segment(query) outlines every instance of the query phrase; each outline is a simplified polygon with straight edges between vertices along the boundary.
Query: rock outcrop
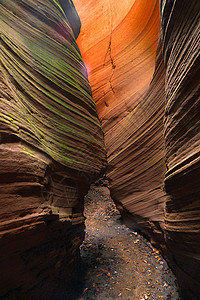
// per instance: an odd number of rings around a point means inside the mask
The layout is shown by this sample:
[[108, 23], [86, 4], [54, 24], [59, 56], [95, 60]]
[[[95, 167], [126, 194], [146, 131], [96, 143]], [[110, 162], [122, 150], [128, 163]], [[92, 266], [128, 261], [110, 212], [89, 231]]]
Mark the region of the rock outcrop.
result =
[[[160, 0], [160, 8], [158, 0], [127, 0], [123, 2], [112, 0], [73, 0], [83, 23], [80, 36], [80, 20], [71, 0], [20, 0], [0, 0], [0, 98], [0, 151], [1, 155], [0, 178], [0, 267], [3, 271], [0, 284], [0, 297], [11, 299], [37, 297], [49, 298], [58, 296], [55, 291], [64, 292], [78, 265], [79, 257], [79, 248], [84, 236], [83, 199], [92, 181], [102, 174], [106, 163], [103, 135], [97, 112], [103, 128], [108, 161], [108, 172], [112, 196], [127, 224], [144, 232], [169, 260], [176, 274], [184, 299], [198, 299], [200, 294], [199, 284], [200, 280], [200, 218], [200, 188], [199, 184], [200, 168], [199, 156], [200, 146], [199, 56], [200, 50], [199, 22], [200, 4], [198, 0], [186, 1], [176, 1]], [[87, 68], [95, 104], [92, 99], [91, 91], [87, 78], [87, 72], [80, 55], [79, 47]], [[77, 36], [79, 49], [76, 43]]]
[[0, 267], [1, 271], [0, 292], [0, 298], [19, 299], [50, 299], [56, 290], [62, 293], [78, 267], [79, 255], [79, 246], [84, 238], [83, 198], [87, 191], [91, 182], [99, 176], [105, 167], [106, 158], [103, 141], [103, 136], [95, 105], [92, 99], [90, 87], [87, 78], [87, 73], [75, 40], [80, 30], [80, 21], [71, 1], [36, 0], [0, 0], [0, 153], [0, 201], [1, 205], [0, 216]]
[[[126, 222], [149, 236], [168, 258], [175, 271], [185, 299], [198, 299], [199, 293], [199, 234], [200, 230], [199, 215], [199, 149], [199, 118], [200, 114], [199, 101], [199, 16], [200, 6], [199, 1], [160, 1], [160, 17], [159, 13], [159, 1], [135, 0], [124, 1], [122, 9], [120, 1], [98, 1], [98, 6], [94, 0], [73, 0], [76, 6], [82, 22], [82, 29], [78, 39], [78, 44], [87, 67], [93, 95], [102, 124], [105, 136], [105, 142], [108, 154], [108, 176], [111, 181], [111, 193], [113, 198]], [[161, 26], [160, 38], [158, 43], [159, 22]]]
[[200, 87], [199, 83], [200, 77], [199, 59], [200, 53], [200, 1], [161, 1], [162, 39], [164, 60], [166, 68], [166, 99], [164, 124], [165, 154], [167, 171], [165, 175], [165, 185], [166, 191], [169, 197], [166, 203], [165, 223], [166, 225], [166, 241], [172, 256], [171, 259], [175, 268], [176, 274], [186, 299], [199, 299], [200, 293]]
[[[164, 210], [165, 194], [163, 190], [164, 175], [165, 171], [163, 129], [164, 97], [164, 81], [165, 75], [160, 42], [157, 52], [157, 61], [155, 67], [155, 61], [159, 30], [159, 1], [128, 1], [121, 11], [118, 6], [121, 2], [110, 1], [110, 7], [106, 1], [101, 1], [101, 6], [96, 6], [93, 1], [81, 0], [82, 6], [80, 7], [80, 1], [74, 1], [81, 19], [82, 27], [80, 35], [77, 41], [88, 70], [91, 87], [104, 132], [109, 165], [108, 176], [111, 181], [111, 194], [126, 222], [143, 231], [152, 238], [155, 242], [164, 243], [162, 231], [164, 224]], [[90, 22], [97, 10], [99, 15], [98, 24]], [[101, 30], [97, 31], [100, 25]]]

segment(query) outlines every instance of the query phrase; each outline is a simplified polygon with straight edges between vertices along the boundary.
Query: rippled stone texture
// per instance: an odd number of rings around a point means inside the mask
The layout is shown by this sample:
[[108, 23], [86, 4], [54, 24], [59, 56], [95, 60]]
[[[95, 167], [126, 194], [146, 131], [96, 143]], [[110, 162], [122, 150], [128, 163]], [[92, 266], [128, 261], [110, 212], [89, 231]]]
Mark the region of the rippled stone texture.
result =
[[100, 175], [105, 166], [105, 153], [103, 141], [103, 136], [95, 105], [92, 99], [90, 87], [87, 78], [87, 73], [75, 40], [80, 30], [80, 20], [71, 1], [37, 0], [16, 1], [12, 0], [0, 0], [0, 7], [0, 142], [0, 206], [0, 267], [1, 271], [0, 296], [10, 299], [36, 297], [45, 299], [54, 293], [56, 288], [60, 293], [72, 277], [78, 265], [79, 255], [79, 246], [84, 238], [83, 198], [86, 193], [91, 182]]
[[175, 267], [177, 277], [185, 296], [185, 299], [199, 299], [200, 291], [200, 155], [200, 97], [199, 82], [200, 78], [199, 65], [200, 61], [199, 57], [200, 53], [200, 1], [161, 1], [163, 54], [166, 67], [166, 101], [164, 127], [166, 158], [167, 169], [165, 181], [166, 190], [169, 195], [166, 205], [165, 224], [166, 222], [166, 242], [172, 254], [172, 261]]
[[119, 1], [109, 1], [110, 5], [105, 1], [98, 1], [98, 6], [94, 1], [74, 0], [81, 19], [82, 27], [78, 42], [84, 60], [88, 69], [89, 79], [92, 89], [93, 95], [104, 131], [106, 148], [107, 147], [109, 168], [108, 175], [111, 180], [111, 194], [119, 209], [127, 222], [144, 231], [156, 242], [163, 243], [163, 236], [162, 232], [164, 217], [164, 209], [165, 194], [163, 190], [163, 185], [165, 168], [164, 159], [163, 121], [164, 103], [164, 70], [162, 59], [160, 42], [157, 54], [157, 61], [155, 70], [155, 61], [159, 27], [159, 1], [124, 1], [122, 8]]
[[[200, 280], [199, 273], [199, 233], [200, 229], [199, 224], [199, 148], [200, 111], [199, 104], [199, 17], [200, 5], [199, 1], [160, 1], [161, 18], [159, 14], [159, 1], [133, 0], [123, 1], [123, 5], [118, 1], [74, 0], [82, 22], [82, 28], [78, 41], [79, 46], [88, 70], [90, 83], [104, 132], [109, 164], [108, 175], [111, 180], [111, 194], [126, 222], [148, 235], [168, 258], [173, 266], [183, 293], [186, 299], [196, 299], [200, 296], [199, 285]], [[157, 48], [159, 21], [162, 26], [161, 40]], [[163, 53], [161, 50], [163, 41]], [[165, 64], [163, 68], [163, 57]]]

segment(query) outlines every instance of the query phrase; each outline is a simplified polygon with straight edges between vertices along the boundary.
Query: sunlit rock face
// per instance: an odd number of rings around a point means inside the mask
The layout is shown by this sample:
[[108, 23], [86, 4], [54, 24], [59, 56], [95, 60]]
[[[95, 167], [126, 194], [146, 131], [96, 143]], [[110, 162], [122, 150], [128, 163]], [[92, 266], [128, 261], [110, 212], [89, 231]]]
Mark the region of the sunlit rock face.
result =
[[166, 67], [166, 101], [164, 127], [165, 145], [167, 170], [166, 174], [165, 183], [166, 190], [169, 196], [166, 206], [165, 222], [166, 224], [166, 241], [169, 248], [172, 253], [172, 260], [175, 266], [176, 273], [186, 299], [199, 299], [200, 291], [200, 180], [200, 95], [199, 84], [200, 74], [199, 70], [200, 40], [200, 1], [161, 1], [163, 54]]
[[[79, 256], [79, 246], [84, 238], [83, 199], [91, 182], [97, 178], [104, 169], [106, 160], [102, 132], [95, 105], [92, 99], [90, 87], [87, 78], [87, 73], [75, 40], [80, 30], [80, 21], [71, 1], [33, 0], [16, 1], [10, 0], [0, 0], [0, 7], [0, 56], [0, 128], [1, 136], [0, 143], [0, 265], [1, 274], [0, 289], [0, 298], [15, 299], [48, 299], [53, 295], [61, 297], [62, 293], [78, 266]], [[56, 288], [60, 295], [54, 294]]]
[[93, 95], [104, 131], [109, 166], [108, 175], [111, 180], [111, 190], [112, 196], [126, 221], [140, 229], [160, 243], [163, 238], [162, 230], [164, 218], [163, 212], [165, 197], [163, 186], [165, 168], [164, 159], [163, 119], [164, 105], [164, 69], [162, 61], [161, 48], [160, 43], [157, 53], [157, 62], [155, 71], [156, 52], [159, 32], [159, 1], [124, 1], [122, 6], [120, 1], [98, 1], [97, 5], [95, 1], [81, 0], [74, 1], [82, 23], [81, 32], [77, 41], [87, 67]]
[[[198, 299], [200, 294], [199, 287], [200, 278], [199, 255], [200, 226], [199, 221], [199, 200], [200, 194], [199, 175], [199, 127], [199, 118], [200, 114], [199, 101], [199, 17], [200, 5], [199, 1], [160, 1], [160, 9], [161, 13], [159, 17], [159, 1], [133, 0], [123, 1], [123, 5], [118, 1], [74, 0], [82, 23], [82, 28], [78, 40], [78, 44], [87, 67], [93, 95], [102, 124], [105, 136], [105, 142], [108, 155], [108, 175], [111, 181], [111, 193], [113, 198], [127, 223], [147, 234], [156, 245], [160, 247], [171, 263], [175, 271], [185, 299]], [[158, 43], [159, 21], [161, 25], [161, 39]]]

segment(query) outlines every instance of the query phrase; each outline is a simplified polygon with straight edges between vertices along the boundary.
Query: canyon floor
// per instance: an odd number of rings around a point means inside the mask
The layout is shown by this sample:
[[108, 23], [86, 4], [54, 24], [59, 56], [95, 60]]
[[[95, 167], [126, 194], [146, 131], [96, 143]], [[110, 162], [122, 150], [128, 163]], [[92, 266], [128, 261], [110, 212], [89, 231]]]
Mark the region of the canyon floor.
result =
[[86, 198], [85, 204], [86, 228], [86, 237], [81, 247], [82, 267], [80, 283], [81, 288], [81, 292], [76, 299], [83, 300], [89, 299], [92, 300], [119, 299], [128, 300], [143, 300], [148, 299], [158, 300], [162, 299], [167, 300], [180, 300], [175, 277], [165, 261], [159, 253], [145, 238], [135, 231], [128, 228], [122, 223], [119, 212], [117, 211], [113, 202], [110, 198], [109, 190], [105, 187], [97, 187], [93, 186], [90, 190]]

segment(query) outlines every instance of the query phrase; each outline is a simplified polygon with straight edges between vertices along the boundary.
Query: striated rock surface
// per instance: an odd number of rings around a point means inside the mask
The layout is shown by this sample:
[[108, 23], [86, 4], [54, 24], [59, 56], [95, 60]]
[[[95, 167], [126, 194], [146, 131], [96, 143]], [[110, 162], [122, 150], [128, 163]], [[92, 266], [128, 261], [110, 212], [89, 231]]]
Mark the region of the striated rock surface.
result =
[[[57, 297], [64, 293], [65, 286], [78, 266], [79, 252], [78, 248], [83, 238], [84, 221], [82, 216], [83, 198], [91, 182], [103, 172], [105, 165], [105, 155], [102, 133], [97, 110], [103, 127], [109, 166], [108, 173], [111, 183], [111, 194], [127, 224], [140, 230], [151, 238], [152, 242], [167, 256], [176, 273], [184, 299], [199, 299], [200, 268], [199, 255], [200, 251], [199, 186], [200, 167], [199, 158], [200, 115], [199, 96], [199, 56], [200, 50], [199, 23], [200, 1], [160, 1], [160, 17], [158, 0], [133, 0], [115, 1], [74, 0], [82, 22], [82, 29], [78, 39], [78, 44], [87, 68], [93, 95], [97, 108], [92, 100], [90, 87], [87, 80], [87, 73], [75, 40], [80, 32], [80, 20], [71, 1], [53, 0], [28, 1], [0, 0], [0, 98], [0, 130], [1, 134], [0, 191], [0, 269], [4, 270], [0, 285], [0, 297], [14, 299], [18, 297]], [[159, 23], [161, 23], [161, 33], [159, 38]], [[56, 288], [61, 294], [55, 293]]]
[[37, 299], [49, 299], [56, 296], [56, 289], [62, 294], [77, 268], [79, 257], [79, 247], [84, 237], [83, 199], [91, 182], [96, 179], [105, 167], [105, 153], [103, 141], [103, 135], [88, 81], [86, 69], [83, 63], [75, 39], [80, 31], [80, 21], [71, 1], [55, 1], [51, 0], [27, 1], [0, 0], [0, 153], [0, 267], [1, 271], [0, 296], [9, 299]]
[[[165, 174], [163, 128], [164, 98], [164, 79], [165, 73], [162, 60], [161, 43], [158, 47], [156, 65], [155, 61], [159, 27], [159, 1], [125, 1], [123, 8], [119, 7], [120, 2], [110, 1], [110, 5], [105, 1], [101, 1], [95, 6], [94, 1], [74, 0], [81, 19], [82, 27], [78, 42], [84, 60], [88, 69], [90, 83], [92, 88], [93, 95], [104, 131], [109, 166], [108, 175], [111, 181], [111, 194], [123, 216], [129, 224], [142, 230], [156, 242], [163, 243], [164, 209], [165, 194], [163, 190], [164, 172]], [[90, 22], [96, 14], [98, 10], [98, 19]]]
[[199, 299], [200, 293], [200, 154], [200, 87], [199, 83], [200, 77], [199, 60], [200, 50], [200, 1], [161, 1], [163, 54], [166, 67], [166, 101], [164, 127], [165, 144], [165, 148], [167, 169], [165, 181], [165, 186], [169, 197], [166, 203], [166, 212], [165, 216], [166, 230], [166, 241], [172, 255], [171, 259], [174, 265], [177, 277], [184, 293], [185, 299]]
[[[108, 175], [111, 181], [111, 194], [120, 211], [127, 223], [147, 234], [169, 259], [175, 271], [185, 299], [198, 299], [200, 294], [199, 249], [200, 232], [199, 215], [199, 153], [200, 149], [199, 140], [200, 123], [199, 90], [199, 55], [200, 51], [199, 24], [199, 18], [200, 6], [199, 1], [160, 1], [161, 16], [159, 16], [159, 1], [129, 0], [123, 2], [123, 8], [119, 1], [98, 1], [74, 0], [82, 22], [82, 29], [78, 39], [78, 44], [87, 67], [93, 95], [104, 131], [106, 148], [108, 153]], [[159, 21], [161, 25], [161, 39], [158, 43]]]

